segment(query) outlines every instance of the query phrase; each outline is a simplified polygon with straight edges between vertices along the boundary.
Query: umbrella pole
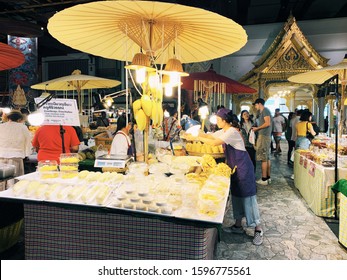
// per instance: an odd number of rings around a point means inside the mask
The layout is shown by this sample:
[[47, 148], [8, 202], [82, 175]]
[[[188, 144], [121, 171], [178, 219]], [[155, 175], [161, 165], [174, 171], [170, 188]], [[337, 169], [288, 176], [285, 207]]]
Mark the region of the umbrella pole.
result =
[[181, 79], [179, 79], [178, 88], [178, 104], [177, 106], [178, 120], [180, 126], [181, 120]]
[[149, 128], [149, 123], [150, 119], [147, 115], [146, 118], [146, 124], [144, 132], [144, 162], [147, 163], [148, 163], [148, 159], [149, 149], [148, 144]]

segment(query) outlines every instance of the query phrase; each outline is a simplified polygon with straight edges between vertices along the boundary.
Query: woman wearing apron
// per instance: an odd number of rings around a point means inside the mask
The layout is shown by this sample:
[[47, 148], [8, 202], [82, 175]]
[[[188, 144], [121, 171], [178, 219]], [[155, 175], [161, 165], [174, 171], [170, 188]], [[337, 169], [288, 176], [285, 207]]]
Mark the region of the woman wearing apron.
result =
[[253, 164], [245, 147], [244, 141], [238, 128], [238, 121], [237, 116], [233, 114], [230, 110], [223, 108], [217, 112], [217, 124], [220, 130], [212, 134], [206, 134], [201, 132], [199, 135], [198, 140], [211, 145], [223, 145], [225, 155], [228, 166], [232, 169], [237, 166], [236, 171], [231, 177], [230, 184], [233, 212], [235, 221], [235, 225], [224, 229], [226, 232], [239, 233], [243, 233], [244, 230], [241, 223], [243, 217], [246, 217], [247, 226], [255, 228], [253, 243], [255, 245], [261, 245], [263, 241], [263, 231], [260, 224], [260, 218], [256, 196], [256, 188], [254, 168]]
[[121, 155], [128, 155], [132, 156], [133, 154], [130, 137], [129, 138], [130, 129], [132, 128], [132, 124], [130, 121], [127, 125], [125, 115], [122, 115], [118, 117], [117, 122], [117, 129], [111, 145], [110, 154]]

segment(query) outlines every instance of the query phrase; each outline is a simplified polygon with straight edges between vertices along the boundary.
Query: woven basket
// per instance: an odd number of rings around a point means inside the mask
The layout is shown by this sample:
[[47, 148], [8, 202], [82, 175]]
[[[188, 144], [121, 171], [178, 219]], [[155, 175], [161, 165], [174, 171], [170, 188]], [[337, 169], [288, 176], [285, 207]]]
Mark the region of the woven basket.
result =
[[5, 251], [14, 245], [19, 241], [21, 229], [23, 223], [23, 219], [20, 220], [12, 224], [0, 229], [0, 253], [1, 253]]
[[94, 137], [95, 143], [95, 144], [98, 148], [100, 144], [101, 145], [106, 149], [109, 151], [110, 151], [113, 139], [114, 138], [108, 138], [108, 136], [106, 132], [104, 132]]
[[102, 170], [102, 172], [110, 172], [125, 173], [128, 169], [128, 167], [123, 168], [109, 167], [103, 167]]

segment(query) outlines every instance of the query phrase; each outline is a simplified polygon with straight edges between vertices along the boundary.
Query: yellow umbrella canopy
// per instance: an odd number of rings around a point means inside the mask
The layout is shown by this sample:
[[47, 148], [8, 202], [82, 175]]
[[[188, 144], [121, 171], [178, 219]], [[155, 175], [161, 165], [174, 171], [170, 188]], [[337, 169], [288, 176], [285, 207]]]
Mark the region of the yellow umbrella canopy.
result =
[[71, 75], [61, 77], [40, 83], [31, 86], [31, 88], [41, 90], [62, 90], [60, 91], [73, 90], [80, 91], [84, 89], [110, 88], [115, 87], [121, 84], [121, 82], [117, 80], [108, 79], [104, 78], [87, 75], [83, 75], [79, 70], [75, 70]]
[[289, 81], [298, 83], [317, 84], [321, 84], [325, 82], [327, 80], [338, 74], [339, 80], [342, 86], [343, 92], [345, 87], [347, 83], [347, 53], [344, 58], [340, 63], [330, 66], [324, 67], [320, 69], [307, 72], [295, 75], [288, 78]]
[[54, 90], [63, 91], [72, 90], [76, 90], [78, 94], [79, 108], [81, 111], [81, 101], [80, 94], [82, 90], [87, 89], [108, 88], [112, 88], [117, 86], [121, 84], [121, 82], [117, 80], [108, 79], [104, 78], [87, 75], [83, 75], [80, 70], [74, 70], [72, 75], [65, 76], [54, 79], [33, 85], [32, 84], [31, 88], [41, 90]]
[[48, 27], [50, 34], [62, 43], [78, 50], [98, 56], [125, 61], [131, 61], [133, 56], [137, 53], [142, 52], [152, 57], [155, 62], [160, 58], [163, 64], [170, 58], [176, 57], [183, 63], [197, 62], [209, 60], [224, 56], [235, 52], [242, 48], [247, 42], [247, 34], [241, 26], [232, 20], [212, 12], [197, 8], [177, 4], [149, 1], [98, 1], [74, 6], [57, 13], [49, 20]]

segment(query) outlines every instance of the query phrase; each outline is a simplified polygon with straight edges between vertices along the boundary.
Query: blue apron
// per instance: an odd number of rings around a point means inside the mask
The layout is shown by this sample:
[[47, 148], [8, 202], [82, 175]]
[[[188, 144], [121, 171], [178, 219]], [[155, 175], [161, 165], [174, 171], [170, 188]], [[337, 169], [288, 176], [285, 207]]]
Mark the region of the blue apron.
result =
[[120, 131], [119, 131], [115, 134], [121, 134], [126, 138], [128, 146], [127, 155], [132, 156], [133, 156], [133, 148], [130, 141], [130, 144], [128, 138], [124, 132]]
[[236, 165], [237, 167], [235, 173], [231, 176], [230, 181], [231, 195], [238, 197], [247, 197], [252, 196], [256, 194], [256, 188], [254, 168], [253, 164], [251, 160], [247, 151], [238, 150], [231, 146], [232, 145], [223, 144], [223, 146], [228, 166], [233, 169]]

